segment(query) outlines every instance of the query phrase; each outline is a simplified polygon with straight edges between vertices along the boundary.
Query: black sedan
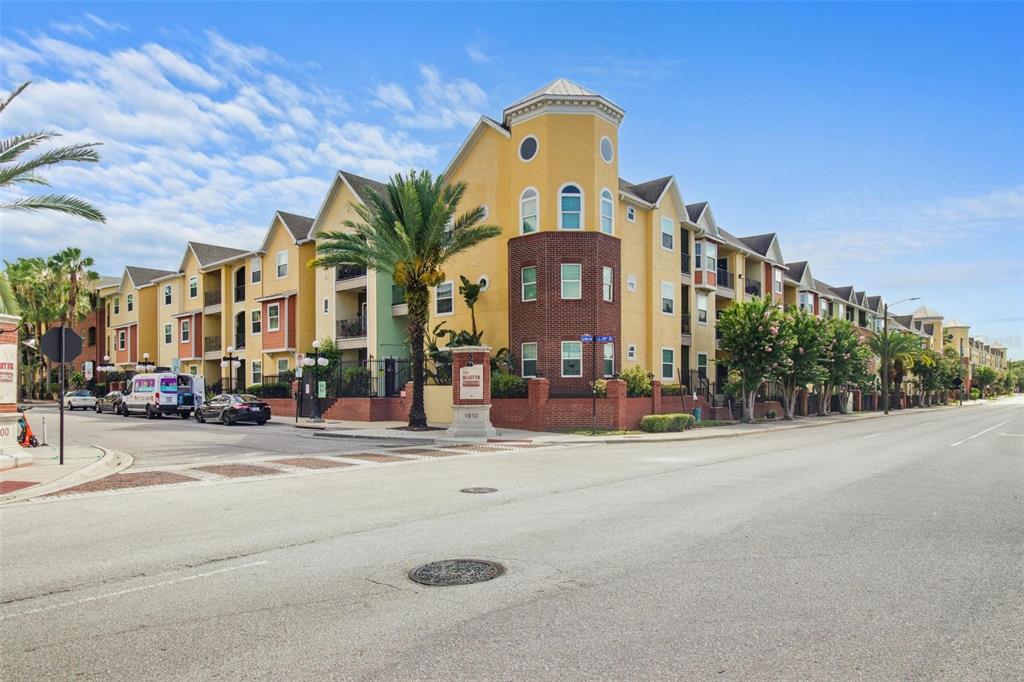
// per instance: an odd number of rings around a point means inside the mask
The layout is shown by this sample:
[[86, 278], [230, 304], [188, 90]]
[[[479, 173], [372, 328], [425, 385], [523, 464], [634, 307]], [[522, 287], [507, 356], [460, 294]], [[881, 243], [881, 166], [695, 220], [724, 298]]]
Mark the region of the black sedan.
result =
[[113, 414], [120, 414], [121, 402], [123, 395], [120, 391], [111, 391], [101, 398], [96, 399], [95, 412], [98, 413], [109, 412]]
[[257, 397], [249, 394], [221, 394], [206, 402], [195, 411], [195, 418], [197, 422], [204, 423], [208, 420], [217, 421], [225, 425], [231, 425], [241, 422], [250, 422], [262, 425], [271, 418], [271, 411], [269, 405]]

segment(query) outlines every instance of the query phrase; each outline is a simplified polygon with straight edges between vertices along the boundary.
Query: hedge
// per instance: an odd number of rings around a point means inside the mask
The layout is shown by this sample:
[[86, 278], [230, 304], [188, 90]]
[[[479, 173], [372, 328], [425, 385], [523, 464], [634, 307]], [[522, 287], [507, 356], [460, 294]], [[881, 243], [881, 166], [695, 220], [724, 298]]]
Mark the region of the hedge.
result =
[[491, 375], [491, 398], [526, 398], [528, 393], [527, 382], [524, 378], [511, 374], [496, 373]]
[[680, 384], [676, 383], [668, 383], [662, 385], [661, 390], [661, 394], [664, 396], [677, 396], [682, 395], [682, 388]]
[[654, 433], [667, 432], [678, 432], [686, 430], [692, 427], [695, 422], [695, 418], [692, 415], [684, 413], [673, 413], [675, 414], [653, 415], [647, 415], [642, 417], [639, 427], [642, 431]]

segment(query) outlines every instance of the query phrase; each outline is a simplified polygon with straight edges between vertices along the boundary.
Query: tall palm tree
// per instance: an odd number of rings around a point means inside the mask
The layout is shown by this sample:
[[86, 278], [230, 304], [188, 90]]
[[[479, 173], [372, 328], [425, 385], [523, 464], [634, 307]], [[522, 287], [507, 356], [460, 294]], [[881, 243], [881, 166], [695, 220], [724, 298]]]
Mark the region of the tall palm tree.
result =
[[[59, 281], [44, 258], [20, 258], [14, 262], [5, 262], [6, 270], [21, 317], [21, 325], [25, 333], [38, 341], [49, 326], [59, 318], [60, 301], [59, 292]], [[36, 346], [36, 361], [31, 363], [35, 386], [42, 384], [45, 377], [45, 367], [43, 357]]]
[[[923, 349], [919, 340], [912, 335], [898, 330], [891, 330], [887, 332], [881, 331], [874, 334], [868, 340], [868, 347], [875, 355], [883, 359], [888, 357], [892, 364], [892, 374], [899, 375], [901, 381], [892, 383], [898, 387], [902, 380], [902, 375], [908, 371], [918, 362], [925, 363], [930, 362]], [[885, 371], [884, 367], [879, 370], [880, 374]]]
[[17, 303], [12, 287], [6, 272], [0, 272], [0, 314], [15, 315], [19, 315], [20, 309]]
[[59, 319], [63, 324], [74, 323], [85, 317], [91, 305], [92, 291], [90, 285], [99, 279], [99, 274], [90, 269], [94, 264], [92, 257], [83, 257], [80, 248], [68, 247], [51, 257], [48, 262], [48, 267], [59, 280]]
[[[14, 135], [0, 140], [0, 188], [10, 189], [22, 184], [49, 186], [48, 182], [36, 172], [40, 169], [66, 162], [96, 163], [101, 158], [95, 149], [100, 143], [78, 144], [50, 149], [29, 160], [19, 161], [21, 154], [60, 135], [50, 131], [39, 131]], [[64, 194], [34, 195], [0, 202], [0, 210], [49, 210], [72, 214], [92, 221], [105, 222], [105, 218], [101, 211], [85, 200]], [[31, 83], [26, 81], [0, 103], [0, 114]]]
[[360, 220], [343, 223], [351, 231], [323, 233], [317, 247], [318, 256], [310, 266], [334, 267], [340, 265], [360, 266], [391, 274], [394, 282], [404, 287], [408, 313], [408, 334], [412, 359], [413, 397], [409, 418], [410, 428], [425, 428], [427, 424], [424, 406], [424, 342], [429, 311], [430, 289], [445, 280], [444, 266], [453, 256], [501, 233], [500, 226], [482, 224], [485, 208], [479, 205], [456, 217], [457, 208], [467, 188], [464, 182], [448, 184], [442, 176], [433, 177], [428, 171], [412, 171], [407, 175], [397, 174], [392, 177], [382, 194], [369, 190], [367, 204], [352, 204]]

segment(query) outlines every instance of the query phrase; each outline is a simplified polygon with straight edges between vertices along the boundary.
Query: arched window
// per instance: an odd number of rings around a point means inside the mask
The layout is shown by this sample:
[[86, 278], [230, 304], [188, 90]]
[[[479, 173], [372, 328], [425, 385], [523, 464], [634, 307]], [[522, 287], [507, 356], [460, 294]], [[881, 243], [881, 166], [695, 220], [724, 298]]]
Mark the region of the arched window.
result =
[[583, 228], [583, 192], [576, 184], [567, 184], [561, 188], [559, 196], [559, 228], [567, 230], [579, 230]]
[[531, 187], [523, 191], [520, 200], [520, 219], [521, 233], [526, 234], [538, 231], [538, 218], [539, 204], [537, 191]]
[[614, 231], [614, 207], [612, 193], [607, 189], [603, 189], [601, 193], [600, 210], [601, 208], [601, 223], [600, 228], [602, 232], [611, 235]]

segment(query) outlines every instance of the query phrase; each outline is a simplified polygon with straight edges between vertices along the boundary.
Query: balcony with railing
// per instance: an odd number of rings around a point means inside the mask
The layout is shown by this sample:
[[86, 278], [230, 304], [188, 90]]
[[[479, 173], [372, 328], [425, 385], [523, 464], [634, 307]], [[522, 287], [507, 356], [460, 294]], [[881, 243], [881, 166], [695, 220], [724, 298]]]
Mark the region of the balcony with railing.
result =
[[336, 337], [339, 339], [351, 339], [365, 337], [367, 334], [367, 327], [366, 318], [362, 316], [336, 321]]
[[687, 341], [692, 333], [691, 322], [691, 314], [688, 312], [683, 312], [681, 316], [681, 334]]
[[340, 281], [362, 277], [366, 276], [368, 270], [364, 267], [349, 265], [336, 266], [335, 275], [335, 281]]
[[720, 288], [734, 289], [734, 273], [723, 268], [717, 268], [717, 286]]
[[749, 296], [760, 296], [762, 289], [761, 282], [757, 280], [747, 279], [744, 289], [745, 294]]
[[204, 292], [204, 306], [207, 307], [221, 305], [222, 299], [220, 288], [214, 290], [209, 290]]
[[207, 336], [209, 337], [204, 337], [203, 344], [204, 353], [209, 352], [220, 352], [222, 348], [222, 340], [220, 336]]
[[691, 261], [691, 257], [689, 253], [681, 253], [681, 273], [685, 275], [690, 275], [692, 271]]

